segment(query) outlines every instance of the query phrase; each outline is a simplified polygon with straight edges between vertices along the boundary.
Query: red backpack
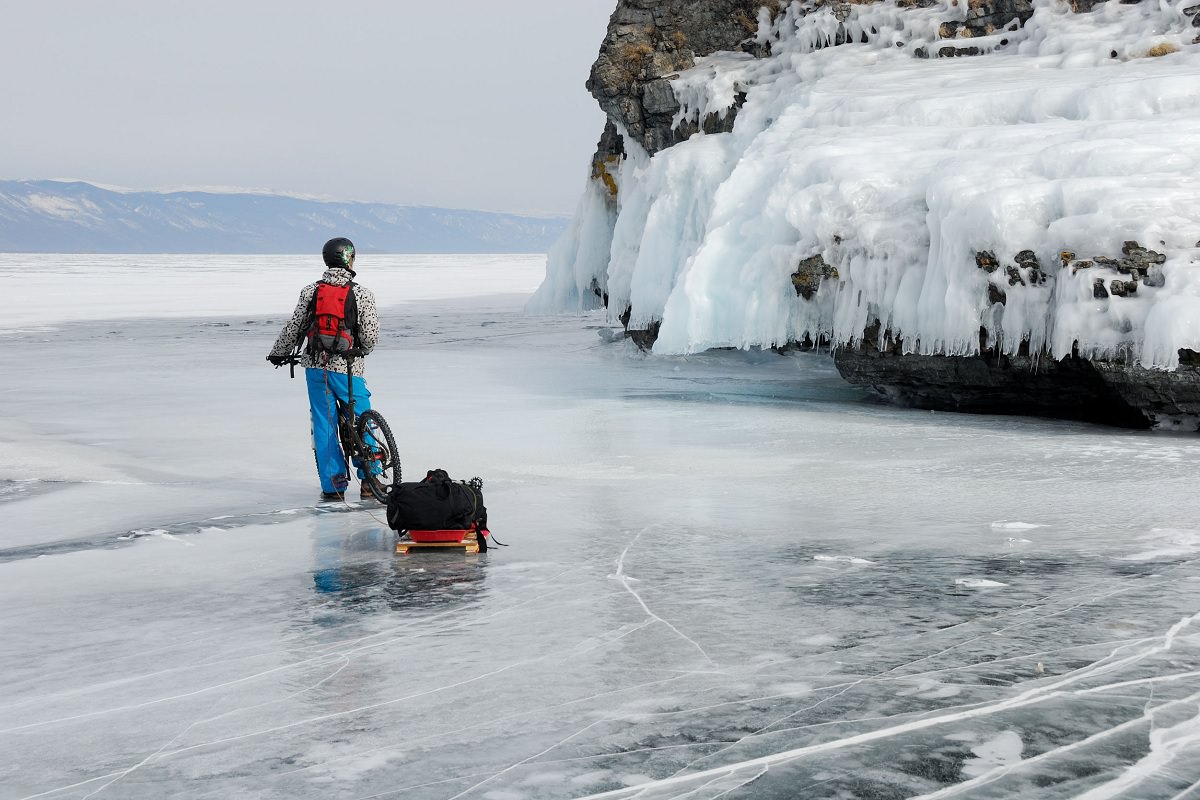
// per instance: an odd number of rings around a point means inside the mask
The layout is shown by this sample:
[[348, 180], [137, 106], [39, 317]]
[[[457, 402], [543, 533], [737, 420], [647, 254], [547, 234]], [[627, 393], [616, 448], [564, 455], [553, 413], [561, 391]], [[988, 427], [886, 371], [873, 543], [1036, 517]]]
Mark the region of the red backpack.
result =
[[356, 298], [352, 289], [353, 283], [338, 285], [319, 282], [309, 307], [310, 325], [306, 333], [308, 353], [313, 354], [324, 353], [337, 355], [354, 354], [357, 350], [357, 331], [358, 323]]

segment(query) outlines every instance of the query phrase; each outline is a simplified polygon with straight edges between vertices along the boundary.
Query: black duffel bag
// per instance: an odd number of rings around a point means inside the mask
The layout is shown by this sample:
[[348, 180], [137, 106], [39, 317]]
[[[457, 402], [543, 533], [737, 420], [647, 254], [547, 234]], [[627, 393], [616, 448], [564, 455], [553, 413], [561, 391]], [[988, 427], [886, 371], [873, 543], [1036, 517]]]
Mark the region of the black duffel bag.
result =
[[402, 483], [392, 488], [387, 505], [387, 522], [392, 529], [401, 532], [412, 530], [469, 530], [474, 524], [477, 530], [487, 528], [487, 514], [482, 495], [482, 479], [474, 478], [467, 482], [453, 481], [444, 470], [429, 470], [423, 481]]

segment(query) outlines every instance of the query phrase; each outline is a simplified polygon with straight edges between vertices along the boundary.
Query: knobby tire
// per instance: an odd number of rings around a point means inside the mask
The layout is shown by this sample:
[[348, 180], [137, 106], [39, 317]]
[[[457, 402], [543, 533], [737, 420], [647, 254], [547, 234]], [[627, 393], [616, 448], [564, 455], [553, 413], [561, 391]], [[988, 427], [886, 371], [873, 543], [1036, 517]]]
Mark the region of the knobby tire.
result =
[[372, 409], [366, 411], [359, 415], [356, 428], [356, 444], [361, 446], [361, 455], [368, 456], [372, 454], [372, 449], [367, 444], [368, 436], [375, 441], [375, 447], [382, 450], [379, 461], [382, 469], [379, 473], [371, 473], [369, 466], [370, 458], [362, 458], [364, 477], [363, 482], [382, 503], [386, 501], [393, 487], [401, 482], [401, 468], [393, 435], [386, 421], [380, 413]]

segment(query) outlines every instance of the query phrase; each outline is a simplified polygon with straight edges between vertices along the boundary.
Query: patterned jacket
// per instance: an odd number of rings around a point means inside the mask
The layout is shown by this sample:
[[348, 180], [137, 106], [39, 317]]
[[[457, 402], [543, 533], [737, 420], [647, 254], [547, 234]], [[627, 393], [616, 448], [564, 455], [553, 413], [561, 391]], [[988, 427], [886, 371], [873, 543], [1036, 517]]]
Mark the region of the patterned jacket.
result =
[[[372, 291], [355, 282], [352, 289], [357, 303], [358, 323], [358, 346], [363, 355], [353, 358], [353, 374], [360, 377], [364, 375], [364, 356], [374, 348], [379, 338], [380, 330], [376, 301]], [[303, 287], [291, 319], [286, 323], [270, 352], [270, 356], [281, 356], [290, 354], [297, 345], [304, 342], [309, 308], [314, 298], [318, 281]], [[345, 373], [347, 365], [344, 356], [329, 354], [312, 355], [305, 351], [301, 358], [301, 367], [323, 369]], [[349, 271], [338, 267], [326, 269], [319, 281], [341, 286], [351, 282], [352, 277]]]

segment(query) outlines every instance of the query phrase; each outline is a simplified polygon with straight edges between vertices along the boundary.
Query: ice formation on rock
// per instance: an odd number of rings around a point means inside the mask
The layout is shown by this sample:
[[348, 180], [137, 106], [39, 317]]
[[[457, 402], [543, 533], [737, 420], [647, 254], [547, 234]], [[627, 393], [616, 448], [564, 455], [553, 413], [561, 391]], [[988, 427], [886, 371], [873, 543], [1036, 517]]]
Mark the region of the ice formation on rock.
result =
[[570, 231], [549, 254], [546, 280], [529, 305], [532, 311], [578, 310], [604, 305], [632, 329], [659, 326], [654, 352], [683, 353], [725, 346], [748, 348], [809, 340], [855, 346], [866, 337], [899, 342], [905, 353], [959, 355], [1029, 352], [1123, 360], [1151, 368], [1177, 368], [1180, 348], [1200, 349], [1200, 43], [1195, 0], [1127, 5], [1112, 1], [1086, 13], [1072, 13], [1067, 3], [1039, 0], [1024, 26], [1016, 20], [986, 36], [965, 36], [970, 5], [949, 0], [926, 8], [903, 8], [894, 3], [813, 7], [792, 3], [775, 14], [760, 12], [757, 38], [770, 54], [714, 53], [669, 80], [680, 107], [675, 124], [725, 112], [744, 94], [731, 132], [694, 135], [651, 156], [625, 136], [625, 157], [608, 172], [610, 186], [590, 180]]

